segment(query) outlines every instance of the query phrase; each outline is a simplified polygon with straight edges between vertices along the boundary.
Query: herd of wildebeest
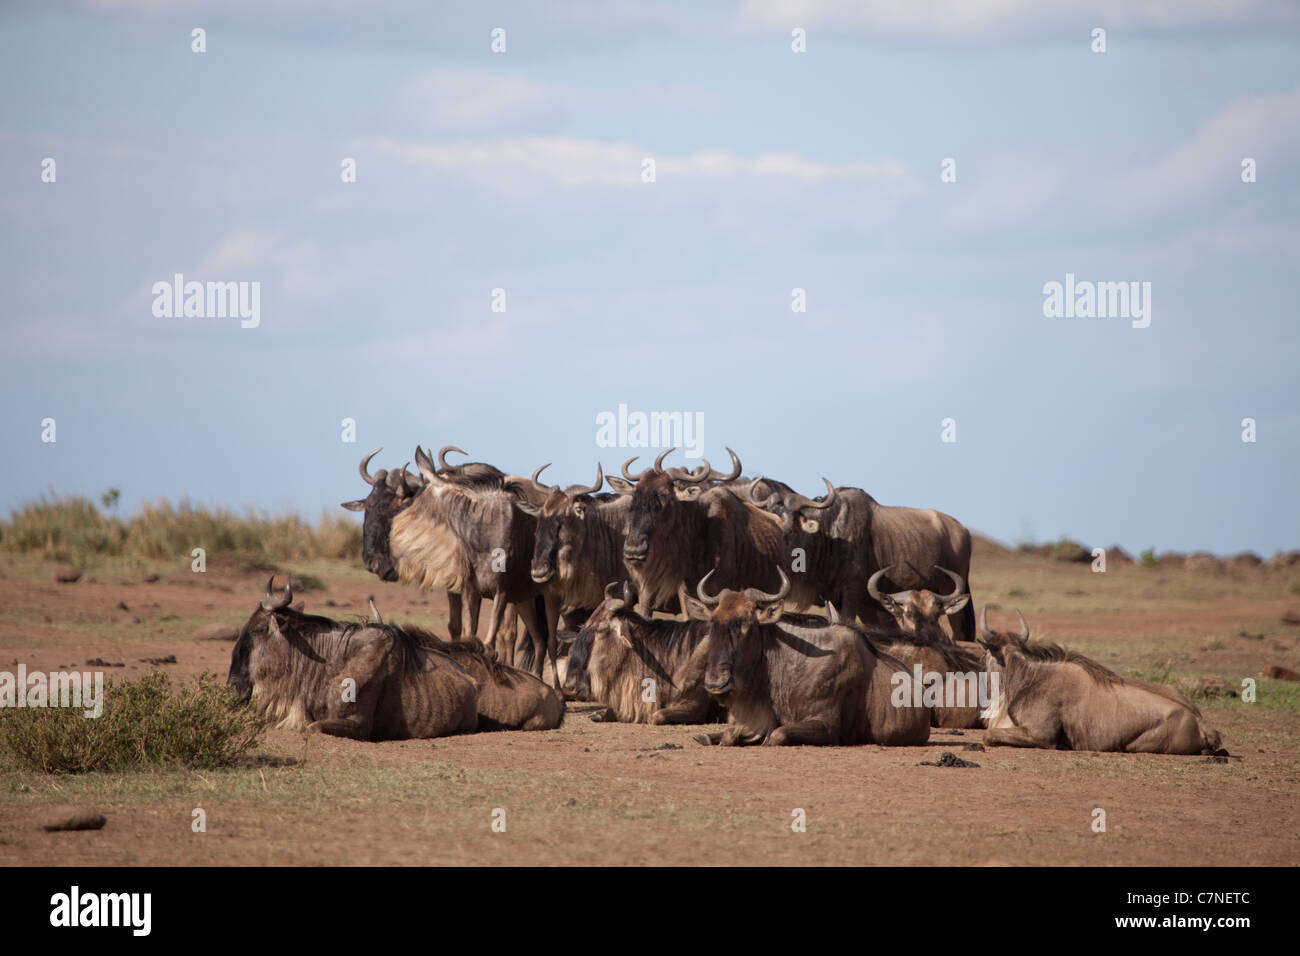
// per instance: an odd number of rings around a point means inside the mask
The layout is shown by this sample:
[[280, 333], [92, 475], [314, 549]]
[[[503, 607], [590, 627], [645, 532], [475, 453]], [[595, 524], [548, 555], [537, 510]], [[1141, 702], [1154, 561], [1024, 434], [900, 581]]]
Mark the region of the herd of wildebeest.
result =
[[[724, 724], [722, 732], [697, 734], [700, 743], [731, 745], [913, 745], [927, 742], [931, 728], [988, 728], [985, 744], [1060, 749], [1194, 754], [1219, 752], [1220, 738], [1189, 700], [1172, 688], [1125, 677], [1080, 654], [1030, 639], [1023, 615], [1017, 631], [991, 631], [985, 608], [977, 624], [968, 587], [972, 538], [962, 523], [938, 511], [881, 505], [860, 488], [832, 486], [814, 500], [769, 477], [744, 478], [734, 451], [729, 472], [716, 472], [706, 459], [695, 469], [665, 467], [666, 450], [644, 471], [606, 477], [598, 465], [593, 485], [549, 486], [539, 480], [545, 465], [526, 479], [483, 463], [448, 464], [449, 445], [434, 458], [416, 447], [416, 469], [369, 470], [374, 451], [359, 466], [370, 493], [342, 507], [363, 513], [363, 565], [379, 578], [447, 592], [449, 637], [384, 622], [372, 598], [370, 620], [343, 621], [307, 614], [294, 605], [291, 580], [279, 591], [272, 582], [236, 641], [228, 684], [283, 726], [369, 740], [420, 738], [495, 729], [544, 730], [560, 726], [568, 699], [596, 702], [592, 719], [661, 724]], [[477, 639], [481, 599], [493, 601], [484, 642]]]

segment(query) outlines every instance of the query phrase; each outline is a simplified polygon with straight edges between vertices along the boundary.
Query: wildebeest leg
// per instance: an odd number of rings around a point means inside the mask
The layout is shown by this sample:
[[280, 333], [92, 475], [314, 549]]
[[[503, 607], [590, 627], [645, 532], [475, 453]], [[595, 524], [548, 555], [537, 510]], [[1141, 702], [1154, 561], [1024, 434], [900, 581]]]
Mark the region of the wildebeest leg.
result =
[[462, 633], [462, 596], [458, 593], [449, 590], [446, 592], [448, 603], [448, 630], [451, 640], [455, 641], [460, 640]]
[[763, 743], [765, 735], [761, 733], [752, 731], [742, 725], [736, 724], [730, 724], [722, 732], [718, 743], [722, 746], [744, 746]]
[[617, 718], [612, 708], [606, 707], [595, 711], [589, 715], [589, 719], [594, 722], [616, 722]]
[[331, 735], [362, 740], [370, 740], [372, 722], [370, 718], [357, 715], [341, 718], [330, 718], [313, 722], [306, 728], [310, 731], [324, 733]]
[[972, 641], [976, 633], [976, 627], [974, 603], [972, 598], [958, 614], [949, 618], [953, 632], [953, 640], [958, 641]]
[[1051, 727], [1031, 729], [1017, 726], [1009, 728], [995, 728], [987, 731], [984, 740], [986, 746], [1009, 746], [1042, 749], [1056, 749], [1057, 728]]
[[559, 642], [557, 638], [561, 607], [558, 597], [548, 591], [544, 596], [543, 606], [545, 611], [544, 617], [547, 653], [552, 666], [556, 689], [562, 692], [557, 663]]
[[696, 695], [678, 701], [657, 710], [651, 714], [650, 722], [657, 725], [670, 724], [693, 724], [706, 723], [712, 701], [706, 698]]
[[[531, 669], [534, 674], [540, 678], [544, 676], [544, 667], [547, 651], [547, 641], [542, 622], [539, 617], [535, 603], [531, 598], [516, 605], [516, 611], [520, 619], [524, 624], [528, 634], [532, 639], [534, 655]], [[554, 665], [554, 652], [552, 648], [551, 653], [551, 660]]]
[[477, 638], [478, 634], [479, 621], [482, 598], [477, 589], [470, 589], [465, 596], [465, 602], [467, 606], [469, 618], [469, 636]]
[[693, 740], [704, 745], [719, 745], [722, 736], [722, 732], [702, 733], [694, 735]]
[[498, 637], [501, 631], [507, 605], [503, 591], [499, 590], [493, 600], [487, 634], [485, 640], [485, 647], [501, 661], [508, 664], [507, 654], [512, 656], [513, 650], [512, 643]]
[[838, 734], [822, 720], [810, 720], [796, 723], [782, 725], [774, 729], [763, 741], [763, 745], [774, 746], [815, 745], [833, 745], [838, 743]]

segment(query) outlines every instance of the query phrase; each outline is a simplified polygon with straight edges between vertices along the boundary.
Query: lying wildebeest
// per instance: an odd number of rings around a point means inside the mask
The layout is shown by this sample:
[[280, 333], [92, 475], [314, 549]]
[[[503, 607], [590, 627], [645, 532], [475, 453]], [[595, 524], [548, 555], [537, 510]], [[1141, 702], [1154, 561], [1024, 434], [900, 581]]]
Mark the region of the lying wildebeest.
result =
[[[868, 594], [885, 609], [904, 633], [925, 636], [938, 640], [948, 639], [939, 624], [942, 617], [961, 613], [969, 604], [970, 598], [964, 579], [961, 575], [942, 567], [933, 570], [948, 576], [955, 586], [950, 594], [940, 594], [925, 588], [916, 588], [888, 593], [879, 591], [880, 580], [894, 570], [891, 565], [878, 570], [867, 581]], [[918, 578], [924, 577], [913, 569]]]
[[716, 723], [726, 718], [720, 701], [702, 687], [707, 651], [702, 645], [709, 628], [698, 621], [681, 622], [643, 618], [634, 611], [635, 600], [629, 582], [613, 582], [606, 588], [604, 600], [580, 632], [562, 632], [561, 639], [572, 644], [565, 675], [564, 690], [573, 696], [597, 701], [607, 706], [591, 719], [655, 724]]
[[[404, 626], [399, 630], [416, 641], [423, 647], [445, 654], [462, 667], [475, 683], [477, 691], [478, 730], [548, 730], [560, 726], [564, 713], [564, 703], [560, 693], [532, 674], [504, 664], [490, 657], [477, 639], [471, 638], [459, 641], [445, 641], [430, 631], [418, 627]], [[372, 625], [398, 630], [385, 625], [371, 597]]]
[[[703, 743], [787, 745], [921, 744], [929, 740], [930, 714], [924, 706], [912, 706], [912, 678], [904, 664], [880, 650], [874, 642], [876, 634], [808, 615], [784, 615], [783, 602], [791, 588], [789, 578], [778, 568], [781, 586], [774, 594], [751, 589], [740, 592], [725, 589], [712, 598], [705, 591], [706, 578], [696, 587], [700, 604], [688, 604], [692, 617], [708, 621], [708, 657], [704, 680], [706, 690], [721, 697], [729, 712], [729, 727], [719, 734], [699, 735], [696, 739]], [[905, 704], [895, 706], [895, 691], [900, 690]]]
[[291, 585], [287, 582], [283, 594], [273, 594], [273, 576], [265, 597], [243, 627], [233, 651], [227, 684], [258, 711], [279, 718], [279, 728], [311, 730], [364, 740], [427, 738], [474, 731], [478, 722], [476, 685], [468, 673], [448, 656], [425, 647], [399, 629], [360, 623], [347, 624], [293, 610]]
[[[829, 485], [825, 499], [816, 502], [798, 494], [781, 483], [758, 478], [751, 484], [748, 499], [780, 517], [792, 545], [807, 548], [809, 568], [825, 564], [834, 571], [821, 571], [821, 577], [831, 576], [839, 589], [847, 591], [835, 604], [850, 622], [855, 615], [867, 623], [889, 626], [888, 614], [868, 600], [864, 583], [878, 570], [892, 566], [896, 569], [888, 576], [894, 592], [909, 588], [925, 588], [938, 593], [948, 584], [938, 567], [950, 568], [969, 579], [971, 535], [958, 520], [935, 510], [881, 505], [862, 489]], [[971, 641], [975, 631], [974, 607], [968, 604], [952, 621], [954, 638]], [[931, 568], [929, 578], [919, 577], [916, 568]], [[823, 594], [817, 600], [835, 600], [831, 595]], [[761, 492], [764, 485], [774, 489], [765, 495]]]
[[987, 649], [990, 670], [1000, 673], [1000, 695], [985, 713], [989, 729], [985, 736], [985, 744], [1052, 749], [1181, 754], [1212, 754], [1220, 749], [1221, 735], [1208, 726], [1197, 707], [1174, 689], [1119, 675], [1083, 655], [1052, 644], [1029, 644], [1029, 629], [1022, 615], [1020, 635], [987, 630], [986, 609], [981, 613], [978, 640]]
[[[689, 487], [712, 481], [715, 474], [706, 460], [694, 473], [681, 469], [663, 469], [662, 462], [671, 449], [659, 455], [653, 466], [636, 475], [627, 471], [634, 458], [622, 464], [623, 478], [633, 486], [623, 558], [639, 598], [643, 614], [665, 606], [676, 596], [679, 606], [687, 601], [689, 586], [715, 570], [724, 585], [739, 587], [747, 585], [771, 586], [777, 583], [776, 575], [790, 560], [778, 518], [744, 501], [723, 485], [714, 485], [697, 494]], [[805, 574], [800, 574], [797, 588], [783, 588], [795, 606], [806, 607], [817, 597]]]

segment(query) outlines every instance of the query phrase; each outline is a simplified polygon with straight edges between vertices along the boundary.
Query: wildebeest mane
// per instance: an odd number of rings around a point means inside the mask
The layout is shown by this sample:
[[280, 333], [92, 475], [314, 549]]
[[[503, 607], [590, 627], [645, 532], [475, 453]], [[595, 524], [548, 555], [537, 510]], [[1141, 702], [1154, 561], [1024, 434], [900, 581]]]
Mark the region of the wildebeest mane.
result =
[[1078, 652], [1067, 649], [1058, 644], [1047, 642], [1023, 643], [1017, 642], [1018, 650], [1031, 661], [1046, 663], [1071, 663], [1082, 667], [1098, 684], [1122, 683], [1122, 678], [1117, 674], [1096, 661]]

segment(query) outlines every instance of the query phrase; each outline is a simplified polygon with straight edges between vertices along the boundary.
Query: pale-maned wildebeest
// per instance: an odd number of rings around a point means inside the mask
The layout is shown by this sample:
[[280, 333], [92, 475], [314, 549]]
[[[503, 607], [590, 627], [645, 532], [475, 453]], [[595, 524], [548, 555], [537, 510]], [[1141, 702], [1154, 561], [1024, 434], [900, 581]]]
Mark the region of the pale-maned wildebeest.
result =
[[[367, 471], [369, 463], [382, 449], [377, 449], [362, 459], [358, 471], [371, 489], [367, 498], [341, 503], [346, 510], [364, 512], [363, 535], [363, 566], [384, 581], [398, 581], [397, 570], [391, 559], [389, 536], [393, 517], [409, 505], [427, 484], [421, 477], [408, 473], [405, 466], [399, 471], [378, 470], [373, 477]], [[468, 558], [451, 535], [448, 545], [438, 552], [438, 563], [425, 569], [419, 584], [426, 589], [445, 589], [449, 607], [448, 630], [454, 640], [463, 634], [463, 609], [467, 607], [469, 618], [469, 635], [477, 636], [481, 599], [468, 572]], [[460, 466], [445, 466], [443, 472], [447, 480], [463, 484], [467, 487], [500, 487], [504, 474], [491, 466], [480, 463], [470, 463]], [[439, 452], [439, 460], [445, 464], [444, 454], [456, 448], [448, 445]]]
[[[849, 621], [856, 615], [865, 622], [888, 626], [889, 614], [869, 600], [864, 583], [879, 569], [894, 566], [888, 590], [899, 591], [910, 588], [923, 588], [942, 593], [948, 583], [938, 567], [950, 568], [969, 580], [971, 548], [970, 532], [953, 517], [934, 510], [882, 505], [860, 488], [828, 486], [827, 497], [815, 502], [778, 483], [756, 478], [749, 491], [750, 500], [781, 517], [784, 528], [795, 532], [792, 544], [809, 548], [809, 566], [825, 561], [836, 561], [837, 579], [859, 581], [836, 605]], [[974, 608], [969, 604], [951, 620], [955, 639], [971, 641], [975, 631]], [[822, 545], [828, 553], [821, 557], [816, 550], [818, 535], [832, 540]], [[928, 577], [921, 577], [916, 569], [931, 569]], [[764, 482], [774, 490], [763, 493]]]
[[[427, 629], [404, 625], [400, 630], [424, 647], [447, 655], [464, 669], [475, 683], [477, 691], [478, 730], [549, 730], [560, 726], [565, 710], [562, 695], [534, 675], [493, 659], [477, 639], [471, 638], [459, 641], [446, 641]], [[370, 603], [373, 625], [386, 627], [378, 610], [372, 597]]]
[[467, 587], [494, 600], [485, 643], [500, 659], [512, 664], [514, 646], [510, 640], [497, 640], [508, 605], [513, 605], [532, 639], [534, 651], [532, 671], [540, 677], [548, 650], [554, 666], [554, 643], [548, 640], [544, 621], [547, 615], [540, 586], [531, 580], [529, 565], [535, 542], [535, 518], [521, 507], [518, 491], [512, 487], [469, 488], [439, 476], [428, 457], [417, 447], [416, 463], [426, 484], [407, 506], [393, 515], [388, 536], [389, 558], [399, 580], [418, 583], [427, 588], [436, 584], [459, 592]]
[[738, 592], [726, 588], [711, 598], [706, 592], [707, 577], [696, 587], [700, 604], [688, 604], [692, 616], [709, 622], [707, 663], [704, 680], [706, 690], [721, 697], [729, 712], [729, 726], [721, 733], [696, 736], [700, 742], [728, 745], [854, 745], [858, 744], [915, 745], [929, 740], [930, 712], [923, 706], [913, 706], [912, 678], [904, 664], [878, 648], [872, 631], [828, 622], [812, 615], [785, 615], [783, 603], [790, 589], [790, 579], [778, 569], [782, 587], [772, 594], [750, 589]]
[[643, 618], [634, 611], [635, 599], [628, 581], [614, 581], [606, 587], [605, 598], [580, 632], [562, 632], [561, 639], [571, 643], [564, 685], [567, 694], [606, 705], [591, 718], [597, 720], [660, 724], [715, 723], [725, 719], [725, 710], [718, 699], [703, 688], [702, 682], [708, 651], [703, 645], [709, 628], [705, 623], [690, 620], [683, 622]]
[[[671, 449], [660, 454], [652, 467], [634, 475], [627, 470], [635, 457], [622, 464], [623, 478], [633, 486], [623, 558], [645, 615], [677, 598], [679, 607], [686, 603], [690, 588], [713, 570], [724, 586], [776, 587], [778, 571], [791, 563], [778, 517], [740, 499], [722, 485], [715, 485], [697, 494], [689, 487], [710, 481], [715, 473], [706, 460], [694, 473], [681, 469], [664, 469], [662, 462]], [[798, 586], [784, 589], [795, 606], [808, 607], [817, 597], [806, 575], [798, 574]]]
[[1206, 723], [1197, 707], [1175, 689], [1119, 675], [1087, 657], [1052, 644], [1029, 644], [1029, 627], [1020, 614], [1021, 633], [993, 632], [987, 628], [986, 607], [980, 617], [978, 641], [986, 647], [990, 670], [1000, 674], [999, 696], [985, 713], [989, 729], [984, 737], [986, 745], [1070, 750], [1181, 754], [1213, 754], [1220, 750], [1221, 736]]
[[257, 711], [279, 719], [279, 728], [304, 729], [363, 740], [427, 738], [474, 731], [478, 725], [477, 688], [470, 675], [449, 656], [422, 646], [419, 641], [397, 629], [363, 623], [343, 623], [293, 610], [291, 585], [287, 582], [283, 594], [274, 594], [272, 576], [265, 597], [243, 627], [232, 653], [228, 685]]

